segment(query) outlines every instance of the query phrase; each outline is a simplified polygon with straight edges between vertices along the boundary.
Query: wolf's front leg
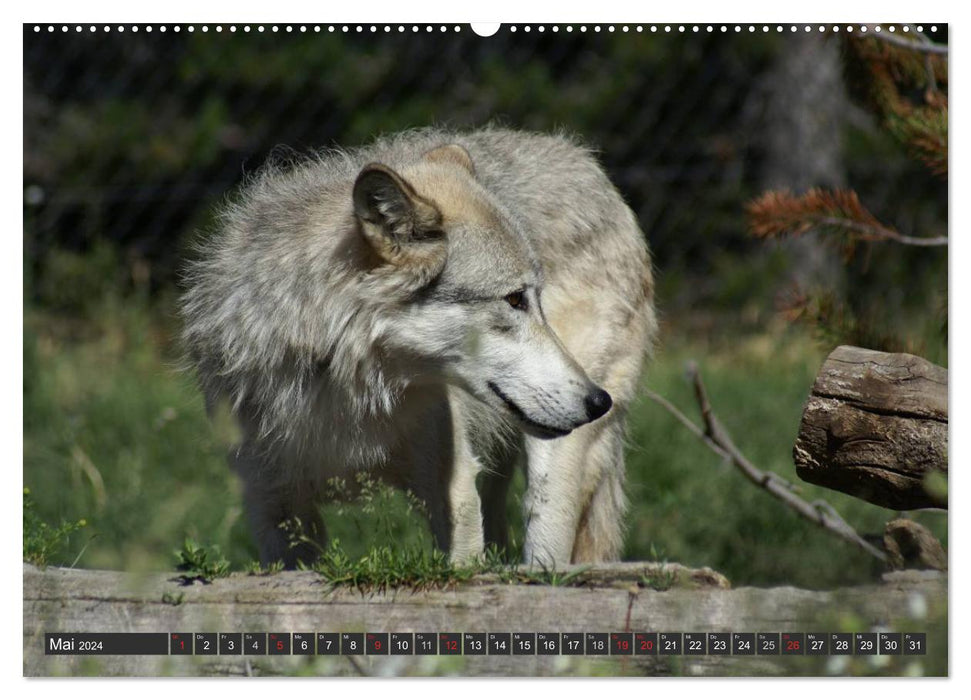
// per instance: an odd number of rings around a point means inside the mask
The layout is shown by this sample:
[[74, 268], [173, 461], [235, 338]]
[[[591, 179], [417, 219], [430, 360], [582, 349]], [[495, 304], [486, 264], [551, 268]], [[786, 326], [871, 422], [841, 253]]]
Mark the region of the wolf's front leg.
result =
[[411, 491], [425, 506], [435, 544], [441, 550], [449, 553], [452, 562], [464, 562], [478, 556], [484, 548], [483, 523], [480, 499], [475, 480], [482, 466], [471, 449], [463, 418], [462, 397], [447, 399], [440, 391], [425, 388], [423, 395], [414, 390], [410, 398], [417, 407], [411, 409], [414, 425], [404, 425], [403, 433], [409, 437], [400, 441], [382, 477], [399, 487]]
[[450, 560], [457, 563], [468, 562], [479, 556], [484, 548], [483, 524], [480, 497], [476, 487], [476, 477], [479, 471], [479, 462], [471, 453], [459, 456], [453, 466], [448, 495], [451, 537], [450, 539]]
[[561, 568], [570, 563], [576, 529], [580, 514], [580, 461], [571, 457], [575, 434], [550, 441], [527, 436], [525, 445], [527, 460], [527, 488], [523, 502], [525, 531], [523, 560], [526, 565], [550, 568]]
[[523, 562], [529, 565], [561, 568], [571, 563], [609, 561], [619, 558], [622, 542], [624, 511], [623, 481], [624, 473], [622, 429], [618, 419], [609, 419], [585, 426], [562, 438], [545, 440], [530, 437], [526, 439], [528, 487], [524, 500], [525, 537]]
[[449, 477], [447, 498], [449, 507], [450, 550], [450, 560], [457, 563], [468, 562], [481, 555], [484, 548], [483, 522], [480, 496], [476, 484], [476, 478], [481, 469], [481, 465], [472, 448], [469, 432], [470, 416], [464, 401], [452, 399], [449, 404], [452, 432], [452, 461], [448, 468]]
[[425, 504], [431, 531], [437, 547], [441, 550], [449, 553], [451, 561], [458, 563], [469, 561], [480, 555], [484, 548], [483, 525], [480, 500], [476, 485], [476, 476], [479, 470], [479, 463], [470, 453], [463, 453], [459, 445], [455, 445], [455, 452], [449, 451], [448, 455], [435, 455], [429, 450], [422, 454], [416, 454], [409, 464], [409, 472], [417, 477], [404, 480], [397, 474], [390, 477], [399, 485], [408, 489]]
[[230, 458], [243, 481], [245, 510], [255, 539], [259, 549], [260, 561], [264, 566], [281, 561], [287, 569], [294, 569], [301, 562], [308, 566], [317, 560], [326, 542], [326, 531], [319, 509], [316, 489], [307, 484], [281, 482], [258, 458], [245, 456], [241, 453]]

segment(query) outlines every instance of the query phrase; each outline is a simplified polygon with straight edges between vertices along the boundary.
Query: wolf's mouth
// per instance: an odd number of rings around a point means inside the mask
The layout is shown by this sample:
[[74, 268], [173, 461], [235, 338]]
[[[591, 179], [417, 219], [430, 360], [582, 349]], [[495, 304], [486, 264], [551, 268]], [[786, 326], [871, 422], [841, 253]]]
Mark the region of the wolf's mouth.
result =
[[533, 433], [536, 437], [545, 438], [553, 438], [565, 436], [573, 431], [542, 424], [528, 417], [520, 407], [511, 400], [508, 396], [503, 393], [495, 383], [488, 381], [487, 385], [507, 406], [525, 426], [528, 432]]

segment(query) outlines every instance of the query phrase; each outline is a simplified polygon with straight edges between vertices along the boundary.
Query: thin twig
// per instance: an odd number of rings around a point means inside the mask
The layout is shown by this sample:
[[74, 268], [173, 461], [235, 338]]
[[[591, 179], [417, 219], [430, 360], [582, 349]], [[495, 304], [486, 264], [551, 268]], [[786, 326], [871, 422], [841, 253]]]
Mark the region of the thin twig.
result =
[[823, 216], [811, 218], [813, 222], [823, 225], [848, 229], [858, 234], [864, 241], [874, 241], [891, 240], [902, 244], [927, 247], [936, 246], [946, 246], [948, 242], [948, 236], [926, 237], [908, 236], [886, 227], [838, 217]]
[[866, 34], [867, 37], [878, 39], [896, 46], [920, 52], [944, 55], [948, 55], [948, 46], [935, 43], [921, 33], [914, 31], [914, 34], [923, 40], [914, 41], [908, 40], [896, 35], [885, 32]]
[[795, 486], [773, 472], [763, 472], [753, 465], [737, 448], [726, 431], [712, 411], [705, 387], [696, 364], [691, 362], [687, 369], [702, 415], [703, 427], [699, 427], [671, 403], [654, 392], [647, 391], [648, 397], [660, 405], [699, 438], [713, 451], [736, 466], [748, 480], [762, 488], [797, 512], [801, 517], [822, 527], [857, 546], [881, 561], [886, 561], [886, 555], [861, 537], [830, 505], [823, 502], [808, 503], [795, 494]]

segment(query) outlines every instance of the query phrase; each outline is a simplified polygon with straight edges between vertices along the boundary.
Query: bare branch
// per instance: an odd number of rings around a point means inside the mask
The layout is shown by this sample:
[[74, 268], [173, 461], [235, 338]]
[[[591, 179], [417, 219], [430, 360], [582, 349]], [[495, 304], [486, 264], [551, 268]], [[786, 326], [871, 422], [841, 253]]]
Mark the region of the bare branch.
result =
[[660, 405], [706, 444], [710, 449], [736, 466], [748, 480], [762, 488], [794, 510], [802, 517], [824, 528], [860, 548], [881, 561], [886, 561], [886, 554], [863, 539], [828, 503], [820, 501], [810, 504], [795, 494], [796, 487], [773, 472], [763, 472], [753, 465], [737, 448], [726, 431], [712, 411], [697, 365], [691, 361], [687, 369], [702, 415], [703, 427], [699, 427], [671, 403], [654, 392], [648, 391], [647, 396]]
[[918, 41], [912, 41], [896, 35], [885, 32], [875, 33], [867, 33], [866, 37], [877, 39], [893, 45], [915, 51], [927, 53], [946, 55], [948, 54], [948, 45], [934, 43], [924, 35], [913, 29], [914, 35], [918, 37]]
[[891, 240], [902, 244], [925, 247], [946, 246], [948, 242], [948, 236], [926, 237], [918, 237], [905, 235], [886, 227], [868, 224], [847, 218], [822, 216], [813, 218], [815, 223], [836, 228], [843, 228], [858, 234], [860, 238], [866, 241], [876, 241]]

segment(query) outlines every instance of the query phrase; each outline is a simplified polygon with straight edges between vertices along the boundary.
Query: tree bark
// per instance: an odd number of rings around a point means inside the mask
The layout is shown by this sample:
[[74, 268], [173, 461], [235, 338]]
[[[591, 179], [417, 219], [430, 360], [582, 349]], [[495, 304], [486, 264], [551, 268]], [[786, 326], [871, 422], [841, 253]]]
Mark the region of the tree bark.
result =
[[793, 453], [798, 475], [805, 481], [844, 492], [878, 505], [897, 510], [947, 507], [946, 488], [935, 487], [935, 476], [945, 485], [948, 468], [947, 445], [948, 413], [947, 370], [914, 355], [885, 353], [842, 345], [830, 354], [819, 373], [804, 411]]
[[[799, 194], [811, 187], [843, 187], [846, 179], [841, 136], [849, 107], [843, 82], [838, 44], [818, 35], [801, 33], [785, 37], [784, 45], [764, 83], [765, 102], [758, 134], [764, 153], [760, 183], [766, 189], [788, 189]], [[788, 253], [791, 262], [788, 272], [789, 282], [801, 289], [815, 288], [838, 289], [844, 284], [845, 267], [835, 246], [828, 246], [819, 232], [813, 232], [806, 235], [784, 239], [779, 243]]]

